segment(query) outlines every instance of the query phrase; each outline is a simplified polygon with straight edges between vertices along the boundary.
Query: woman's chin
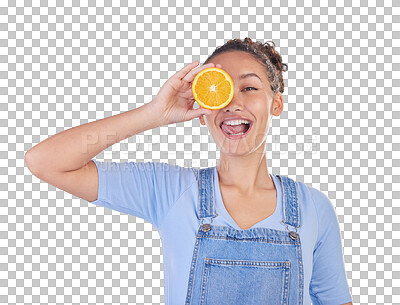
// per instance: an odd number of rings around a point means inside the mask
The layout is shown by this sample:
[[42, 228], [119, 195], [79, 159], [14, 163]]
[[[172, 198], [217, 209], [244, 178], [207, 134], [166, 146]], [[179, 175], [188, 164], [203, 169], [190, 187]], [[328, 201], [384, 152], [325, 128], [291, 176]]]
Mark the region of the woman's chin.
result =
[[250, 137], [241, 139], [242, 140], [233, 141], [224, 137], [219, 137], [217, 141], [213, 140], [217, 145], [221, 153], [231, 156], [246, 156], [250, 154], [259, 152], [261, 154], [265, 153], [266, 143], [266, 136], [264, 133], [262, 136], [254, 138]]

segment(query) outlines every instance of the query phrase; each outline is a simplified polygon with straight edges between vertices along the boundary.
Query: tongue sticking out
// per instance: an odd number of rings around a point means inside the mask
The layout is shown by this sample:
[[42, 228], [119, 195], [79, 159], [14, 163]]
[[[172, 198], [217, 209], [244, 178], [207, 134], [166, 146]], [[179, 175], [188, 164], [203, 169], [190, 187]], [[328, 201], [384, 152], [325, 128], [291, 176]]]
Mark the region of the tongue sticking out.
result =
[[248, 124], [242, 124], [244, 123], [237, 125], [230, 125], [222, 124], [221, 128], [227, 133], [229, 134], [233, 134], [244, 133], [248, 130], [249, 126]]

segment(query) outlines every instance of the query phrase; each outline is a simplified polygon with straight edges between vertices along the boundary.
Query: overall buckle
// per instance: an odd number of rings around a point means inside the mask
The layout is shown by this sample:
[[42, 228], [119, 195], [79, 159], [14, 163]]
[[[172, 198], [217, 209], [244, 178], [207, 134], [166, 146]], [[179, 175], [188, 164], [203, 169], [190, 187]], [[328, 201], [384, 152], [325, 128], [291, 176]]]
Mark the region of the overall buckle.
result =
[[211, 228], [211, 224], [213, 220], [213, 218], [217, 217], [218, 215], [219, 214], [215, 214], [215, 216], [212, 216], [211, 219], [210, 223], [205, 223], [205, 224], [203, 223], [205, 218], [202, 219], [201, 224], [201, 230], [204, 232], [208, 232]]
[[297, 229], [299, 226], [298, 227], [294, 227], [295, 231], [290, 230], [287, 223], [285, 223], [282, 219], [281, 224], [282, 222], [285, 226], [286, 224], [286, 227], [289, 232], [289, 234], [288, 232], [289, 236], [292, 240], [296, 240], [299, 236], [298, 232], [297, 234]]

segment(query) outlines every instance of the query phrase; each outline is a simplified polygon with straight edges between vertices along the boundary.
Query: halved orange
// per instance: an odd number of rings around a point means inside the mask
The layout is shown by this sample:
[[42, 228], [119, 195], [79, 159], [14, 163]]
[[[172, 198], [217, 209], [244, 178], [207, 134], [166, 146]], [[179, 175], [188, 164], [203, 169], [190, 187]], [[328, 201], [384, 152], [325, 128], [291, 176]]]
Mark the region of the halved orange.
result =
[[213, 68], [207, 68], [199, 72], [194, 79], [192, 86], [192, 90], [194, 98], [199, 105], [204, 108], [215, 110], [216, 109], [220, 109], [228, 105], [231, 101], [233, 97], [234, 91], [234, 87], [233, 82], [231, 78], [228, 73], [223, 70], [219, 68], [211, 67]]

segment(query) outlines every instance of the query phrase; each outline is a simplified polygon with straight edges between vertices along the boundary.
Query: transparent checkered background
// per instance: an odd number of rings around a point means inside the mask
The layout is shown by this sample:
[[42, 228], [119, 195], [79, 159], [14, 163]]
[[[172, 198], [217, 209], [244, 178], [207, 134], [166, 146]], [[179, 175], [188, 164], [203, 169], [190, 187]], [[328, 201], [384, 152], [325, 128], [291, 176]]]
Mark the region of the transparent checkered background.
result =
[[[274, 174], [288, 175], [324, 191], [335, 205], [342, 232], [347, 275], [355, 304], [400, 304], [400, 105], [400, 1], [200, 1], [152, 1], [77, 1], [26, 1], [0, 0], [0, 16], [1, 198], [0, 304], [164, 304], [162, 249], [158, 231], [144, 220], [99, 207], [45, 183], [31, 174], [24, 162], [24, 154], [28, 149], [49, 137], [66, 129], [133, 109], [151, 101], [166, 80], [185, 65], [198, 59], [202, 63], [213, 50], [230, 39], [250, 37], [259, 41], [273, 40], [289, 68], [285, 74], [284, 111], [279, 118], [273, 118], [268, 140], [268, 166]], [[94, 159], [105, 161], [157, 161], [196, 167], [214, 166], [219, 158], [219, 151], [205, 127], [196, 119], [143, 132], [110, 147]]]

